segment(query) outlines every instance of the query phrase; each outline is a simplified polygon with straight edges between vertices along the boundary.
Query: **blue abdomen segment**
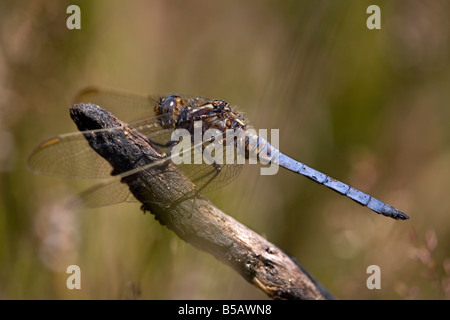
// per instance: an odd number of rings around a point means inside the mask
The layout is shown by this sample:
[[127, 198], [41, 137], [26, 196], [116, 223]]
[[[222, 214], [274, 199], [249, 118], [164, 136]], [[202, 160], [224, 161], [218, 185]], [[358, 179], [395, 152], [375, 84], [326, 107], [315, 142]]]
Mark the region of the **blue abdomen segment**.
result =
[[410, 218], [406, 214], [383, 202], [373, 197], [342, 182], [334, 179], [314, 169], [309, 167], [304, 164], [290, 158], [280, 152], [277, 155], [278, 159], [272, 159], [275, 161], [281, 166], [289, 170], [302, 175], [333, 190], [342, 195], [346, 196], [363, 206], [365, 206], [377, 213], [391, 218], [404, 220]]

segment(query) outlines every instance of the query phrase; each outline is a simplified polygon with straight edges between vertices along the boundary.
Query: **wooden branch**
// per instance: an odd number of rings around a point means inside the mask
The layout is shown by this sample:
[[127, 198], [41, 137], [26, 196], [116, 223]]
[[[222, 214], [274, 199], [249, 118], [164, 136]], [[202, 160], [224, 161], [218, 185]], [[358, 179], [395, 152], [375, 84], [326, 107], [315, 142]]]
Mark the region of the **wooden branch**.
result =
[[[136, 198], [143, 203], [142, 207], [143, 211], [150, 211], [161, 224], [165, 225], [182, 239], [195, 247], [211, 254], [220, 261], [230, 266], [248, 281], [260, 289], [273, 299], [334, 299], [331, 295], [306, 272], [299, 264], [280, 249], [258, 234], [218, 209], [207, 199], [200, 195], [195, 195], [194, 186], [173, 163], [166, 160], [165, 164], [152, 167], [122, 179]], [[71, 109], [71, 116], [80, 131], [126, 126], [122, 129], [97, 132], [84, 135], [92, 148], [112, 165], [116, 174], [137, 168], [161, 159], [161, 155], [149, 139], [138, 131], [127, 126], [108, 112], [95, 105], [89, 104], [76, 104]]]

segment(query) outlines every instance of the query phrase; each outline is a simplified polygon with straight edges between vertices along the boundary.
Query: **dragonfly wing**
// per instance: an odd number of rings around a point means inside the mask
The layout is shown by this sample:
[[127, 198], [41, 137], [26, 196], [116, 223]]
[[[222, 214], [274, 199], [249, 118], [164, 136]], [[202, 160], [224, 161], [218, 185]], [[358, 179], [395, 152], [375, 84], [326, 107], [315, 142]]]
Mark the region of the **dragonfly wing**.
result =
[[[129, 126], [136, 130], [140, 131], [143, 135], [147, 136], [152, 142], [156, 143], [159, 147], [164, 146], [167, 148], [170, 144], [172, 134], [174, 130], [172, 127], [166, 128], [161, 127], [160, 124], [161, 119], [164, 116], [157, 116], [130, 123]], [[168, 152], [168, 148], [163, 150]]]
[[[187, 163], [185, 162], [178, 165], [184, 173], [196, 186], [197, 190], [204, 192], [215, 190], [220, 188], [231, 182], [240, 172], [242, 168], [242, 165], [238, 164], [236, 150], [233, 145], [229, 150], [224, 144], [226, 133], [218, 133], [212, 140], [221, 142], [215, 145], [209, 141], [202, 142], [201, 146], [194, 146], [190, 148], [190, 157], [191, 161]], [[201, 152], [201, 163], [196, 164], [195, 159], [195, 152]], [[227, 155], [231, 150], [232, 154]]]
[[[112, 168], [108, 162], [98, 155], [90, 146], [85, 137], [88, 134], [94, 134], [106, 131], [117, 130], [123, 130], [122, 126], [114, 128], [76, 132], [59, 135], [46, 140], [40, 143], [33, 151], [28, 160], [28, 166], [31, 171], [37, 173], [79, 179], [104, 178], [111, 176]], [[159, 117], [152, 117], [130, 124], [130, 126], [140, 131], [154, 142], [163, 145], [170, 141], [170, 137], [172, 129], [164, 129], [158, 125], [159, 121]]]
[[[122, 173], [112, 178], [98, 184], [86, 190], [80, 195], [83, 202], [87, 207], [97, 207], [115, 204], [123, 202], [130, 202], [137, 201], [131, 194], [127, 185], [121, 181], [132, 178], [136, 174], [154, 167], [164, 165], [170, 158], [165, 158], [160, 160]], [[221, 165], [218, 171], [216, 166], [204, 163], [200, 164], [181, 164], [177, 165], [190, 180], [195, 183], [197, 191], [211, 191], [222, 187], [234, 179], [240, 172], [242, 165], [232, 164]], [[167, 192], [174, 192], [176, 195], [188, 191], [179, 189], [179, 185], [171, 180], [170, 172], [166, 166], [164, 173], [167, 179], [162, 182], [166, 184]], [[177, 179], [181, 178], [176, 174]]]
[[[156, 116], [154, 113], [155, 106], [164, 95], [149, 95], [147, 96], [112, 90], [102, 89], [94, 87], [87, 87], [79, 92], [75, 99], [75, 103], [92, 103], [97, 105], [110, 112], [119, 119], [125, 122], [148, 137], [154, 142], [161, 145], [165, 145], [169, 142], [172, 131], [170, 128], [164, 129], [160, 126], [161, 122], [165, 125], [170, 125], [167, 121], [167, 116], [162, 115]], [[200, 99], [193, 96], [188, 96], [189, 101], [193, 99]]]
[[124, 202], [138, 202], [135, 197], [131, 194], [129, 189], [127, 185], [121, 182], [120, 178], [113, 178], [102, 182], [95, 185], [86, 190], [79, 195], [82, 201], [84, 206], [92, 208], [117, 204]]
[[[124, 172], [97, 184], [81, 193], [80, 197], [83, 203], [87, 207], [98, 207], [116, 204], [124, 202], [139, 202], [132, 194], [127, 184], [123, 182], [134, 178], [134, 175], [140, 174], [146, 174], [141, 171], [149, 170], [146, 172], [153, 175], [158, 173], [158, 171], [152, 172], [149, 169], [158, 166], [164, 165], [168, 159], [161, 159], [161, 160]], [[170, 171], [165, 170], [164, 173], [167, 179], [161, 182], [165, 183], [167, 192], [172, 192], [183, 193], [184, 190], [178, 190], [180, 186], [178, 184], [174, 184], [173, 179], [170, 178]]]
[[44, 141], [35, 148], [28, 159], [28, 166], [31, 171], [37, 173], [73, 178], [103, 178], [111, 175], [112, 169], [108, 162], [99, 156], [90, 147], [82, 132], [68, 133], [70, 134], [59, 135]]
[[110, 112], [123, 121], [128, 122], [132, 122], [153, 116], [155, 104], [159, 101], [160, 97], [159, 95], [147, 96], [122, 92], [111, 90], [102, 89], [94, 87], [87, 87], [79, 92], [76, 97], [74, 103], [92, 103], [97, 105]]
[[182, 164], [178, 165], [186, 176], [196, 185], [196, 190], [203, 192], [207, 192], [219, 189], [223, 187], [235, 179], [242, 169], [242, 165], [232, 164], [214, 165], [204, 164]]

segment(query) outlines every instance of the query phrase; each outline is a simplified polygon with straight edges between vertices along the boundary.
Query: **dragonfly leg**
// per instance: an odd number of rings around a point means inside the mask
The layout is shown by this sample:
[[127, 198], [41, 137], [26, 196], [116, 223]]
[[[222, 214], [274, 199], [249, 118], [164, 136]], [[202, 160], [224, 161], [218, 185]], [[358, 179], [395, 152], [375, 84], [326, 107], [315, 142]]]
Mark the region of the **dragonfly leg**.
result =
[[152, 144], [157, 146], [161, 148], [169, 148], [173, 147], [173, 145], [177, 142], [175, 141], [170, 141], [164, 144], [152, 141]]

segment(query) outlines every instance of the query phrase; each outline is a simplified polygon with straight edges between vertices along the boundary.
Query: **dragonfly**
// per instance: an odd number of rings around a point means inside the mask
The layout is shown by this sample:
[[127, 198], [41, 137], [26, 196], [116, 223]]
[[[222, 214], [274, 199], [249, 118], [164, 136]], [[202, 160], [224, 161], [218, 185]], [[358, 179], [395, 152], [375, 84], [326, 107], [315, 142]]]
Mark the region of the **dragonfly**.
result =
[[[377, 213], [391, 218], [404, 220], [409, 218], [405, 213], [366, 193], [350, 186], [287, 156], [262, 137], [255, 134], [246, 119], [232, 106], [223, 100], [213, 99], [192, 95], [182, 95], [174, 94], [145, 96], [93, 87], [87, 87], [78, 94], [75, 102], [89, 102], [105, 108], [117, 117], [128, 122], [129, 126], [141, 132], [161, 151], [162, 159], [154, 163], [123, 172], [115, 172], [107, 161], [94, 152], [85, 138], [86, 134], [104, 130], [119, 130], [124, 128], [113, 128], [74, 132], [55, 136], [40, 143], [32, 152], [28, 160], [28, 168], [35, 173], [79, 179], [105, 178], [106, 180], [83, 192], [81, 196], [85, 204], [89, 207], [103, 206], [117, 203], [137, 201], [132, 195], [126, 185], [121, 180], [149, 167], [173, 159], [173, 151], [177, 146], [179, 141], [173, 141], [171, 137], [175, 130], [183, 129], [193, 137], [196, 123], [201, 122], [199, 130], [203, 133], [212, 128], [218, 135], [201, 141], [185, 152], [189, 151], [193, 152], [196, 147], [204, 151], [211, 142], [213, 138], [224, 146], [237, 148], [237, 140], [227, 140], [226, 135], [232, 130], [242, 133], [245, 158], [257, 159], [266, 164], [276, 164], [290, 171], [304, 176], [315, 182], [325, 186], [338, 193], [347, 197]], [[177, 164], [194, 183], [199, 191], [208, 191], [219, 188], [233, 180], [240, 172], [243, 165], [234, 161], [219, 164], [211, 160], [198, 164]]]

